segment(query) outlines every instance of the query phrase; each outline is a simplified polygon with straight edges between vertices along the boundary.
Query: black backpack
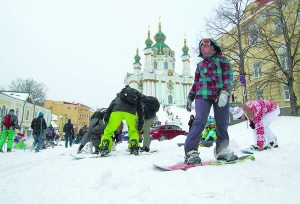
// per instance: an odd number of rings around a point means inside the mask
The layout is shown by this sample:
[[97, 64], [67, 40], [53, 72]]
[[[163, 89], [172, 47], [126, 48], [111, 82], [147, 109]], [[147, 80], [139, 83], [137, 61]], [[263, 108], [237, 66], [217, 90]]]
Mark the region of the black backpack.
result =
[[160, 105], [160, 104], [157, 98], [152, 96], [145, 96], [142, 101], [149, 107], [149, 109], [156, 113], [157, 112], [159, 111]]
[[138, 103], [138, 99], [140, 94], [136, 89], [130, 87], [126, 87], [122, 89], [119, 95], [120, 99], [130, 104], [135, 105]]

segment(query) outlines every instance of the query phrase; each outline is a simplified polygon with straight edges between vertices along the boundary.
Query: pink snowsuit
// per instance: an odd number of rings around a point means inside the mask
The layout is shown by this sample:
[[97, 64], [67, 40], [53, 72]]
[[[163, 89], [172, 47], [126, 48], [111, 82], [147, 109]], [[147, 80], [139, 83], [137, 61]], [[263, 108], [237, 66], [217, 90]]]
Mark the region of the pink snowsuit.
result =
[[275, 142], [276, 141], [276, 137], [272, 131], [269, 127], [270, 123], [277, 118], [280, 113], [280, 110], [277, 104], [274, 102], [266, 100], [258, 100], [254, 101], [250, 101], [245, 103], [251, 110], [255, 116], [250, 120], [255, 124], [255, 128], [253, 132], [255, 142], [256, 142], [258, 146], [263, 147], [264, 145], [264, 140], [266, 139], [268, 145], [271, 141]]

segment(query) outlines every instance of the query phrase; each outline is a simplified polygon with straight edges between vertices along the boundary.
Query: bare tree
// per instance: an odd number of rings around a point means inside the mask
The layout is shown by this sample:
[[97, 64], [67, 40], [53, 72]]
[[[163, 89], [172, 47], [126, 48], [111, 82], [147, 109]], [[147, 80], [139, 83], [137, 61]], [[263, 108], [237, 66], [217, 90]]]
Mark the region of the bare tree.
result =
[[43, 102], [44, 102], [46, 95], [47, 89], [43, 83], [40, 83], [31, 78], [32, 79], [25, 79], [17, 78], [16, 80], [12, 81], [10, 85], [9, 86], [10, 91], [12, 91], [23, 92], [32, 94], [34, 101]]
[[3, 91], [5, 91], [5, 89], [6, 91], [5, 86], [0, 86], [0, 92]]
[[[259, 22], [259, 26], [256, 33], [253, 33], [256, 39], [259, 39], [256, 45], [256, 50], [260, 50], [263, 52], [250, 53], [251, 57], [262, 62], [265, 65], [269, 67], [261, 71], [264, 76], [265, 80], [256, 81], [253, 85], [254, 90], [258, 88], [262, 90], [267, 89], [271, 89], [277, 86], [277, 87], [285, 85], [288, 89], [290, 98], [291, 115], [295, 116], [298, 115], [297, 100], [295, 92], [295, 86], [300, 87], [299, 78], [297, 81], [295, 77], [299, 77], [300, 70], [299, 66], [300, 60], [299, 54], [300, 38], [300, 27], [299, 29], [300, 19], [299, 13], [300, 5], [300, 1], [296, 0], [273, 0], [271, 4], [266, 5], [260, 15], [265, 19]], [[257, 9], [262, 9], [258, 7]]]
[[[245, 59], [249, 50], [252, 45], [245, 42], [243, 36], [248, 30], [248, 26], [245, 22], [248, 7], [252, 0], [224, 0], [223, 4], [220, 4], [218, 9], [215, 10], [215, 15], [209, 19], [206, 19], [206, 32], [212, 37], [219, 40], [217, 41], [221, 43], [222, 50], [225, 56], [229, 58], [233, 63], [233, 65], [239, 76], [246, 76], [245, 67]], [[246, 84], [242, 84], [243, 93], [243, 102], [247, 102], [247, 97]], [[235, 76], [235, 85], [234, 90], [241, 85], [238, 80], [239, 78]], [[251, 21], [256, 15], [252, 15], [247, 21]]]

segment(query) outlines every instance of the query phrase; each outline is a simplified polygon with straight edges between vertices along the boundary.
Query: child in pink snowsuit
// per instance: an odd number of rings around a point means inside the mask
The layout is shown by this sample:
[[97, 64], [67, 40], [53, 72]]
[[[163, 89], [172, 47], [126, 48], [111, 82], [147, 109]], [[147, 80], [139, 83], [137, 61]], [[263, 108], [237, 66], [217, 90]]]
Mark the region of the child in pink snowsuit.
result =
[[249, 119], [250, 123], [250, 126], [253, 130], [254, 139], [257, 145], [252, 145], [253, 149], [261, 151], [268, 148], [272, 147], [277, 148], [278, 146], [277, 142], [277, 138], [270, 128], [270, 123], [276, 119], [280, 113], [280, 110], [278, 106], [275, 102], [266, 100], [257, 100], [255, 101], [249, 101], [239, 107], [230, 108], [230, 112], [232, 113], [234, 118], [241, 119]]

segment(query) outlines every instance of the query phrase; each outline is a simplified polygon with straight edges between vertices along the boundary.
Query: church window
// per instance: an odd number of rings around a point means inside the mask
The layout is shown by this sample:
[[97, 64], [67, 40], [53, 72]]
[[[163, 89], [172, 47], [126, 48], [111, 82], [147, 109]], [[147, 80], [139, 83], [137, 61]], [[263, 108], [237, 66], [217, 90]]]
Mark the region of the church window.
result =
[[164, 62], [164, 69], [168, 69], [168, 62]]
[[154, 69], [157, 69], [157, 62], [154, 62]]
[[169, 104], [173, 104], [173, 99], [172, 95], [169, 95], [168, 98], [168, 102]]

